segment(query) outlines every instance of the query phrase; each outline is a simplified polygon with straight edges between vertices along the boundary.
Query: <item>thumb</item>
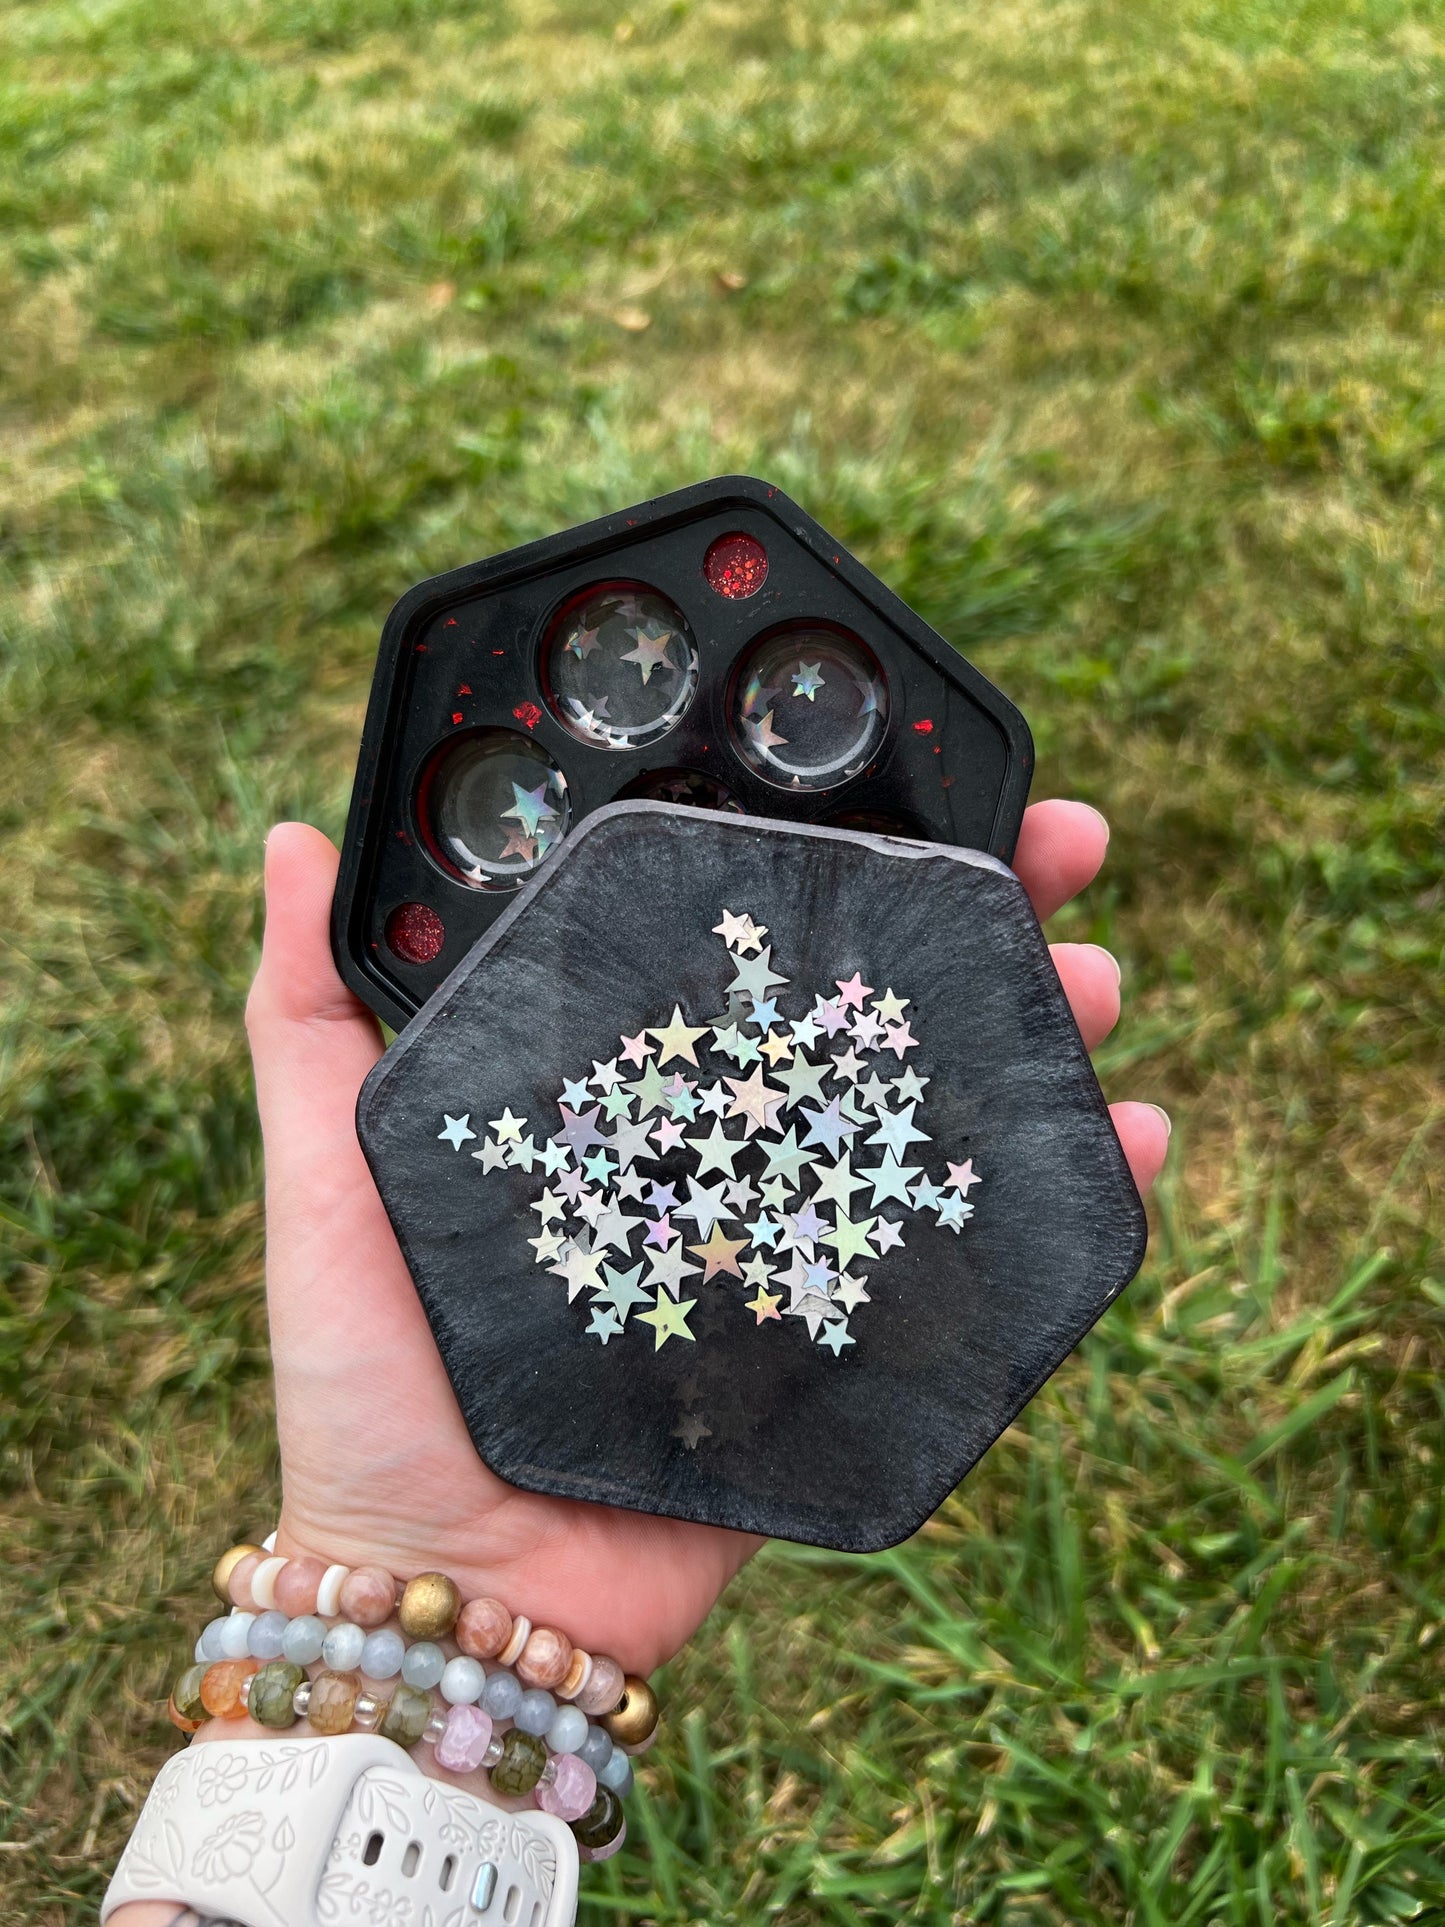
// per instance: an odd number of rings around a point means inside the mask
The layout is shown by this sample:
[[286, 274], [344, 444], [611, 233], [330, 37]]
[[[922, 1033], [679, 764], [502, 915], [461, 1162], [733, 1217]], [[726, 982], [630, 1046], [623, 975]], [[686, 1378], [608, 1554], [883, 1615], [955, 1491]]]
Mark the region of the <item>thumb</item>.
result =
[[362, 1082], [382, 1051], [377, 1021], [340, 980], [330, 950], [328, 917], [340, 858], [324, 834], [300, 822], [276, 825], [267, 839], [265, 862], [266, 919], [261, 961], [247, 1003], [247, 1021], [269, 1171], [277, 1166], [304, 1182], [306, 1174], [349, 1148], [357, 1158], [353, 1108]]

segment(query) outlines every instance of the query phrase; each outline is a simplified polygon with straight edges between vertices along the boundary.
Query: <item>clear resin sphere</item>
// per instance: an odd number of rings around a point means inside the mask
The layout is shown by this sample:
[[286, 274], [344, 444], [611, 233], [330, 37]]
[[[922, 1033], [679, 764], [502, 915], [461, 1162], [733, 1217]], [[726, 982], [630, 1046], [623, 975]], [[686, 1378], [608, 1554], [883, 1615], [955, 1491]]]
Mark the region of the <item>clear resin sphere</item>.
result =
[[531, 873], [566, 834], [572, 820], [565, 776], [537, 744], [511, 730], [487, 729], [452, 739], [435, 754], [424, 772], [418, 792], [418, 817], [429, 849], [453, 875], [480, 889], [512, 889]]
[[888, 712], [887, 685], [880, 665], [862, 642], [845, 631], [805, 625], [764, 637], [752, 646], [739, 664], [728, 709], [735, 745], [745, 762], [767, 781], [782, 787], [822, 791], [848, 780], [866, 768], [882, 747]]
[[698, 651], [686, 620], [669, 601], [637, 583], [599, 585], [570, 600], [552, 625], [544, 651], [542, 680], [555, 716], [580, 741], [605, 749], [636, 750], [658, 741], [676, 725], [692, 701], [698, 685]]

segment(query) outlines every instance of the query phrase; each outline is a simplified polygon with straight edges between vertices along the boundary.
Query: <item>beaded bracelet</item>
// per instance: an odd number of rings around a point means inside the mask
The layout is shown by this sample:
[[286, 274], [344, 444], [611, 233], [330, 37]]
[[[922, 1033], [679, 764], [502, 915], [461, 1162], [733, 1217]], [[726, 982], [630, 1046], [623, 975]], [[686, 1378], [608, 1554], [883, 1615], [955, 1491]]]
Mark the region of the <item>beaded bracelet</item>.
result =
[[[252, 1717], [260, 1724], [281, 1731], [305, 1717], [316, 1732], [330, 1736], [354, 1729], [374, 1732], [407, 1748], [423, 1741], [432, 1745], [437, 1763], [448, 1772], [486, 1771], [496, 1792], [515, 1797], [531, 1794], [537, 1806], [570, 1824], [584, 1858], [605, 1860], [622, 1847], [627, 1832], [620, 1799], [632, 1785], [631, 1763], [619, 1749], [603, 1764], [604, 1781], [578, 1749], [550, 1752], [543, 1738], [515, 1725], [503, 1735], [495, 1734], [492, 1716], [473, 1703], [438, 1704], [431, 1692], [400, 1682], [388, 1698], [366, 1691], [356, 1675], [326, 1669], [309, 1679], [300, 1664], [279, 1658], [262, 1663], [252, 1658], [192, 1664], [176, 1683], [169, 1705], [170, 1717], [181, 1730], [194, 1732], [209, 1719]], [[574, 1708], [565, 1708], [585, 1728], [585, 1717]], [[607, 1773], [614, 1761], [621, 1763], [621, 1773]]]
[[289, 1619], [310, 1616], [341, 1619], [362, 1630], [380, 1628], [395, 1613], [405, 1634], [429, 1642], [451, 1633], [463, 1656], [513, 1667], [524, 1687], [547, 1690], [588, 1714], [606, 1716], [613, 1736], [620, 1744], [639, 1747], [648, 1743], [657, 1724], [657, 1702], [643, 1683], [627, 1677], [614, 1659], [589, 1655], [556, 1629], [534, 1625], [524, 1615], [513, 1616], [501, 1602], [486, 1595], [464, 1603], [459, 1588], [444, 1573], [428, 1572], [401, 1583], [380, 1567], [348, 1568], [311, 1558], [288, 1559], [244, 1541], [224, 1553], [212, 1573], [212, 1587], [221, 1602], [243, 1610], [280, 1611]]

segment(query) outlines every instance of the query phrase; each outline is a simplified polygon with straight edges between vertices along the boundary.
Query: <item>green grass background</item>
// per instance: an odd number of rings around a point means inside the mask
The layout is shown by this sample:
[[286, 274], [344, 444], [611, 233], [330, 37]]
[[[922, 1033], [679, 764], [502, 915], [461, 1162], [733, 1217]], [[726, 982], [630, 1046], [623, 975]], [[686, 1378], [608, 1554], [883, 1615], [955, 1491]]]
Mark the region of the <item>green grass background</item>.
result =
[[1024, 705], [1041, 747], [1037, 792], [1085, 795], [1115, 821], [1107, 875], [1056, 927], [1120, 954], [1130, 1006], [1099, 1064], [1108, 1089], [1166, 1101], [1177, 1121], [1145, 1274], [933, 1523], [907, 1547], [866, 1561], [774, 1548], [750, 1569], [667, 1677], [668, 1739], [648, 1757], [627, 1854], [588, 1878], [585, 1923], [1329, 1923], [1445, 1920], [1445, 1770], [1441, 1770], [1443, 1274], [1430, 1220], [1440, 1145], [1441, 779], [1445, 7], [1425, 0], [672, 0], [43, 0], [0, 6], [0, 799], [4, 1009], [0, 1048], [0, 1918], [81, 1923], [171, 1735], [162, 1696], [205, 1609], [204, 1572], [219, 1545], [269, 1523], [276, 1493], [261, 1298], [258, 1150], [241, 1031], [264, 827], [284, 812], [339, 830], [380, 618], [413, 579], [715, 471], [756, 470], [790, 490]]

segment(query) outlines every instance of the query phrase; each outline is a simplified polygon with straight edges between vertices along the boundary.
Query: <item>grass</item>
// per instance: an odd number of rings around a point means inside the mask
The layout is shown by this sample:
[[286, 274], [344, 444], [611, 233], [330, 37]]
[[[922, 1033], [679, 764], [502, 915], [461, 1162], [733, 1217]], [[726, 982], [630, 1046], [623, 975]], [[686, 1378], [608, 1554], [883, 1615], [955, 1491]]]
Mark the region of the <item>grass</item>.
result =
[[5, 996], [0, 1064], [0, 1917], [54, 1926], [87, 1920], [147, 1779], [172, 1744], [159, 1696], [200, 1613], [209, 1554], [273, 1508], [254, 1125], [238, 1017], [257, 938], [256, 870], [267, 822], [297, 812], [338, 831], [380, 617], [412, 579], [703, 474], [746, 467], [783, 483], [1024, 704], [1041, 746], [1038, 791], [1084, 794], [1115, 820], [1108, 875], [1057, 927], [1119, 951], [1131, 1005], [1100, 1063], [1107, 1087], [1169, 1102], [1178, 1121], [1146, 1273], [923, 1535], [862, 1562], [774, 1547], [746, 1573], [666, 1683], [682, 1715], [643, 1773], [632, 1848], [589, 1880], [584, 1922], [1257, 1926], [1445, 1920], [1445, 1787], [1440, 1734], [1445, 1301], [1431, 1174], [1440, 1160], [1442, 622], [1444, 13], [1437, 0], [1020, 0], [1015, 4], [574, 0], [14, 0], [0, 7], [0, 639]]

